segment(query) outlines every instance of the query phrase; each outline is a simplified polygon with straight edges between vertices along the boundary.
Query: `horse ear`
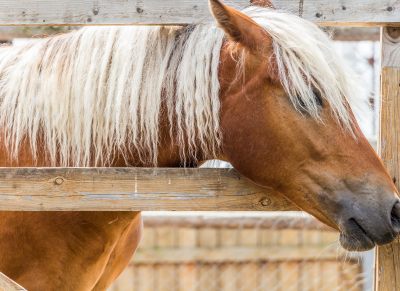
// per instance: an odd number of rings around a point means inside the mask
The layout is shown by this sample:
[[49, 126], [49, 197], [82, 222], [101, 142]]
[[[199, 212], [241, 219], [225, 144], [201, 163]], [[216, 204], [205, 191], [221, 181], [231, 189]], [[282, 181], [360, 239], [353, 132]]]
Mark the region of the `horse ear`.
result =
[[213, 15], [219, 25], [225, 32], [230, 39], [255, 52], [265, 51], [266, 47], [269, 51], [272, 46], [272, 40], [265, 30], [249, 17], [243, 13], [235, 9], [223, 4], [218, 0], [209, 0], [210, 7]]

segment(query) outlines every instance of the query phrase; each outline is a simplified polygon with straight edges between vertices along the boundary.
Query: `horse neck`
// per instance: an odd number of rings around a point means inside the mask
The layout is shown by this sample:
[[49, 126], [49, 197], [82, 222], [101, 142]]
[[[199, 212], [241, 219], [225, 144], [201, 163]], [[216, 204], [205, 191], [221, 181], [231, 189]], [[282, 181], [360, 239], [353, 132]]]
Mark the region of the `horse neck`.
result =
[[[172, 126], [176, 126], [176, 124], [171, 124], [168, 118], [165, 110], [161, 110], [159, 129], [159, 140], [157, 160], [156, 166], [161, 167], [195, 167], [197, 166], [207, 159], [218, 158], [218, 156], [213, 157], [205, 156], [202, 150], [202, 146], [200, 145], [200, 141], [196, 141], [198, 145], [195, 149], [195, 151], [189, 149], [188, 142], [181, 144], [177, 142], [177, 138], [172, 132], [172, 137], [170, 130]], [[134, 151], [124, 160], [121, 153], [117, 153], [117, 157], [113, 166], [119, 166], [127, 163], [131, 166], [155, 166], [150, 163], [145, 162], [140, 159], [138, 152]]]

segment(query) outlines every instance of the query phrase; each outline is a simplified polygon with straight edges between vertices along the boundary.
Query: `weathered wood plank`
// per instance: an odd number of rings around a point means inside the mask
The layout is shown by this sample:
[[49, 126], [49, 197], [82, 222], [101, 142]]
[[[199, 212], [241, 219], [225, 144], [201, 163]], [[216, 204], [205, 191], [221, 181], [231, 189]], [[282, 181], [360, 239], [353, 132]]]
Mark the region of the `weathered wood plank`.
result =
[[286, 246], [280, 246], [262, 247], [258, 246], [252, 247], [235, 246], [231, 247], [215, 248], [208, 247], [188, 248], [177, 248], [139, 249], [135, 254], [133, 264], [167, 264], [198, 263], [209, 264], [207, 263], [244, 262], [269, 261], [267, 262], [306, 260], [329, 260], [336, 261], [339, 257], [343, 257], [349, 258], [347, 253], [343, 250], [338, 252], [337, 248], [328, 248], [326, 243], [314, 246], [298, 246], [294, 247]]
[[[4, 0], [0, 2], [0, 25], [81, 25], [106, 24], [110, 25], [127, 24], [183, 24], [197, 22], [202, 22], [212, 20], [208, 7], [208, 1], [184, 0], [169, 1], [155, 0], [134, 0], [130, 1], [112, 0], [74, 0], [62, 1], [40, 0], [22, 0], [16, 1]], [[249, 4], [249, 0], [234, 0], [229, 2], [237, 7], [244, 7]]]
[[157, 215], [143, 215], [143, 220], [146, 227], [157, 227], [164, 226], [187, 227], [189, 228], [194, 227], [198, 228], [202, 227], [219, 228], [226, 230], [241, 228], [239, 229], [267, 229], [279, 230], [289, 228], [299, 230], [316, 230], [333, 233], [334, 235], [338, 234], [338, 231], [324, 224], [311, 216], [301, 215], [303, 216], [295, 215], [288, 213], [284, 214], [280, 213], [265, 213], [261, 218], [260, 215], [250, 216], [232, 213], [228, 216], [224, 217], [217, 215], [208, 214], [204, 216], [200, 215], [174, 214], [173, 216], [157, 212]]
[[[398, 187], [400, 171], [400, 74], [400, 28], [385, 28], [382, 33], [382, 65], [391, 67], [384, 67], [382, 71], [381, 118], [381, 125], [379, 150], [382, 158], [391, 175], [393, 176]], [[396, 241], [388, 245], [382, 246], [377, 248], [376, 259], [375, 289], [381, 291], [400, 290], [400, 240], [396, 238]]]
[[[391, 174], [398, 182], [400, 175], [400, 122], [400, 68], [393, 68], [385, 67], [382, 72], [382, 97], [381, 120], [381, 133], [380, 142], [381, 156], [386, 166]], [[375, 286], [377, 291], [383, 291], [400, 290], [400, 240], [396, 238], [396, 241], [388, 245], [382, 246], [377, 248], [376, 263]]]
[[329, 27], [329, 31], [328, 31], [331, 35], [333, 40], [342, 41], [380, 41], [380, 29], [377, 27]]
[[65, 210], [93, 211], [128, 210], [239, 210], [298, 210], [288, 200], [255, 185], [232, 169], [213, 169], [141, 168], [19, 168], [0, 168], [0, 210], [29, 210], [36, 211]]
[[[129, 1], [113, 0], [66, 0], [62, 1], [40, 0], [0, 0], [0, 25], [99, 25], [104, 24], [108, 25], [131, 24], [180, 24], [205, 22], [212, 20], [208, 8], [208, 1], [186, 0], [165, 1], [161, 0], [133, 0]], [[398, 14], [400, 7], [399, 1], [393, 0], [382, 1], [370, 0], [335, 0], [331, 1], [325, 0], [272, 0], [273, 4], [276, 8], [288, 10], [312, 21], [326, 25], [376, 25], [400, 22]], [[226, 0], [225, 2], [239, 8], [247, 6], [250, 0]]]
[[[382, 28], [381, 34], [382, 52], [382, 58], [381, 62], [383, 67], [400, 67], [400, 28], [396, 27], [388, 27], [386, 28]], [[382, 85], [382, 90], [386, 90], [381, 94], [392, 94], [397, 92], [389, 92], [390, 88], [385, 88]], [[391, 96], [393, 97], [385, 96], [392, 99], [397, 95]], [[389, 83], [383, 85], [391, 86]], [[381, 117], [382, 122], [386, 121]], [[391, 102], [393, 100], [388, 100]], [[383, 106], [386, 104], [382, 104]], [[384, 108], [381, 109], [384, 110]]]
[[[400, 22], [400, 18], [398, 12], [400, 8], [400, 2], [396, 0], [381, 1], [371, 0], [348, 0], [344, 1], [340, 0], [301, 0], [295, 1], [285, 0], [277, 0], [273, 3], [279, 4], [276, 7], [285, 9], [285, 6], [289, 8], [288, 10], [299, 15], [304, 18], [322, 25], [333, 26], [339, 25], [352, 26], [375, 26], [392, 24], [393, 25]], [[297, 14], [295, 9], [297, 3]]]
[[[10, 42], [16, 38], [41, 38], [50, 36], [62, 33], [66, 33], [74, 29], [78, 29], [80, 27], [56, 26], [33, 26], [35, 27], [27, 26], [23, 27], [9, 26], [0, 27], [0, 42]], [[377, 27], [330, 27], [325, 29], [329, 35], [330, 34], [334, 40], [343, 41], [380, 41], [380, 29]]]
[[79, 27], [57, 26], [27, 26], [23, 27], [19, 26], [0, 26], [0, 42], [10, 42], [17, 38], [43, 38], [62, 33], [66, 33], [74, 29], [79, 29]]
[[25, 291], [27, 290], [0, 272], [0, 291]]

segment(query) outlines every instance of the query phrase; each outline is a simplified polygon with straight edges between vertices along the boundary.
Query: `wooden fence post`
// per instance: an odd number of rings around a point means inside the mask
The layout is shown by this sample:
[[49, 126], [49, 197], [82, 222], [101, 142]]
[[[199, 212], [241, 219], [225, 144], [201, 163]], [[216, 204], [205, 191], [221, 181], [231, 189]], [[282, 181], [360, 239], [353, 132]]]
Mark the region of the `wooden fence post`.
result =
[[[384, 27], [381, 32], [382, 56], [381, 89], [381, 106], [380, 125], [379, 152], [384, 162], [397, 186], [399, 186], [400, 174], [400, 28], [390, 27]], [[400, 290], [400, 239], [398, 238], [391, 244], [380, 247], [377, 247], [376, 253], [375, 276], [375, 291], [385, 291]]]

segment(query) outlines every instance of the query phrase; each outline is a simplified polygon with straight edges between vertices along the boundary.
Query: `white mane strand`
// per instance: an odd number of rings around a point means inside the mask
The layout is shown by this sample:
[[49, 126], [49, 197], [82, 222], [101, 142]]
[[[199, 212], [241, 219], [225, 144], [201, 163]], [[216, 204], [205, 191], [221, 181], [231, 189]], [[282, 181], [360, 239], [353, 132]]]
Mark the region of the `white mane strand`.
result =
[[[179, 146], [183, 161], [195, 158], [199, 148], [205, 156], [213, 157], [220, 147], [219, 108], [220, 110], [218, 71], [220, 52], [224, 37], [223, 32], [212, 24], [184, 27], [93, 27], [35, 42], [25, 46], [0, 49], [0, 126], [9, 150], [15, 160], [19, 156], [21, 142], [28, 139], [34, 156], [40, 149], [39, 138], [43, 138], [44, 147], [52, 165], [73, 166], [107, 165], [116, 151], [124, 153], [131, 151], [137, 152], [144, 164], [153, 165], [157, 164], [158, 148], [160, 144], [159, 129], [160, 117], [168, 118], [171, 138]], [[354, 96], [348, 71], [341, 63], [326, 35], [314, 25], [298, 17], [269, 9], [253, 7], [243, 10], [272, 36], [282, 85], [296, 108], [302, 106], [315, 118], [319, 117], [313, 89], [319, 90], [322, 96], [330, 105], [337, 119], [346, 125], [351, 124], [345, 100]]]
[[195, 154], [199, 143], [205, 156], [213, 156], [220, 143], [219, 128], [219, 92], [218, 73], [219, 55], [223, 37], [222, 32], [209, 26], [183, 27], [141, 27], [86, 28], [72, 33], [44, 40], [18, 48], [1, 48], [0, 53], [0, 122], [14, 158], [18, 156], [20, 143], [25, 137], [29, 139], [33, 153], [38, 152], [38, 132], [44, 134], [44, 141], [52, 164], [82, 166], [108, 164], [115, 151], [125, 152], [135, 148], [144, 163], [152, 165], [157, 163], [160, 113], [163, 102], [167, 108], [172, 134], [181, 148], [181, 155], [185, 158]]

